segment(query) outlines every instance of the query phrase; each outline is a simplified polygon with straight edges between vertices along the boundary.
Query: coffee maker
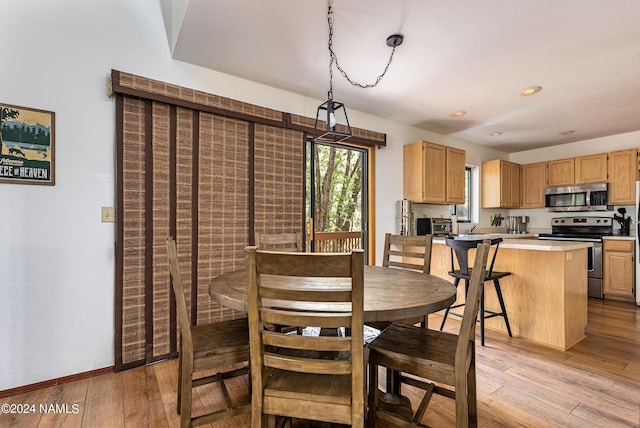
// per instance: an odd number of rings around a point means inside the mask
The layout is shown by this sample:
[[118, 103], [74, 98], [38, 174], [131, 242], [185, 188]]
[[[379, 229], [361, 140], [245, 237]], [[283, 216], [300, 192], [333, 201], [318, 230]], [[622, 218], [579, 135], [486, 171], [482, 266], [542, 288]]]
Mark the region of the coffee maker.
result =
[[413, 225], [413, 220], [414, 216], [413, 209], [413, 202], [406, 199], [402, 199], [404, 200], [397, 201], [396, 207], [397, 211], [396, 216], [396, 233], [400, 235], [405, 235], [409, 236], [414, 234]]

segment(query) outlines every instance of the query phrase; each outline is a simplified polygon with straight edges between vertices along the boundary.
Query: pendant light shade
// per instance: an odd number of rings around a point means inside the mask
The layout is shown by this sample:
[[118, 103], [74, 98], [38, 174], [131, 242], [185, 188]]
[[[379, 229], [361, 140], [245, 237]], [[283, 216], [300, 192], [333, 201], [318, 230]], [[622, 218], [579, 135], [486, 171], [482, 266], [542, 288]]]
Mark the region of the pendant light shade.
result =
[[314, 128], [315, 128], [314, 140], [320, 142], [339, 142], [350, 138], [352, 134], [344, 104], [333, 100], [330, 93], [328, 99], [318, 107], [316, 117]]

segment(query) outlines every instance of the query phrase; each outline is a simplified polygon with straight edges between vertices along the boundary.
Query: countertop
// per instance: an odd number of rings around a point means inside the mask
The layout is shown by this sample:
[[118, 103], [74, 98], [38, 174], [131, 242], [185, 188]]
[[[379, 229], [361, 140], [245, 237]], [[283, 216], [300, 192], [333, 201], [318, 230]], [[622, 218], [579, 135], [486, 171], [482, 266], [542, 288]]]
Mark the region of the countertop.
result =
[[613, 235], [611, 236], [604, 236], [603, 239], [610, 240], [629, 240], [633, 241], [635, 240], [635, 236], [634, 235], [630, 236]]
[[[590, 242], [564, 241], [543, 240], [522, 238], [511, 239], [513, 238], [503, 238], [503, 242], [500, 244], [500, 248], [509, 249], [514, 249], [538, 251], [569, 251], [586, 248], [590, 248], [594, 245]], [[488, 239], [495, 238], [497, 235], [467, 235], [459, 236], [458, 239]], [[433, 237], [433, 244], [445, 244], [445, 238]], [[534, 237], [535, 235], [530, 236]]]

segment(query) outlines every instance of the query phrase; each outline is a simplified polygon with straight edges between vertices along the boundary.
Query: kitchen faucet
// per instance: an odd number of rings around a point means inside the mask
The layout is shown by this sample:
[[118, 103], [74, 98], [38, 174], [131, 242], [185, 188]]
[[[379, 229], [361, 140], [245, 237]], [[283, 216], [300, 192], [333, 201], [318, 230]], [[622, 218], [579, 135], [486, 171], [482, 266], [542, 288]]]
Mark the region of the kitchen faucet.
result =
[[469, 233], [470, 235], [477, 226], [477, 224], [472, 224], [469, 229], [468, 231], [468, 235]]

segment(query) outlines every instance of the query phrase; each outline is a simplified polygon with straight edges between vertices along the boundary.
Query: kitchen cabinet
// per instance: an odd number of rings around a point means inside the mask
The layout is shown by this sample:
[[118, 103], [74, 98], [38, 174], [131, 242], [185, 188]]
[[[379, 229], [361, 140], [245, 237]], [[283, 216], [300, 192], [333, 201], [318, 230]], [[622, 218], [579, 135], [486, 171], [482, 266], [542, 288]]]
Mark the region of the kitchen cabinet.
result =
[[638, 168], [637, 163], [637, 149], [630, 149], [608, 153], [608, 160], [609, 204], [614, 205], [630, 205], [635, 204], [635, 184], [637, 177]]
[[574, 164], [575, 166], [574, 158], [568, 158], [566, 159], [553, 160], [547, 162], [547, 185], [550, 186], [571, 185], [575, 183], [575, 171]]
[[403, 198], [416, 202], [438, 204], [463, 204], [465, 200], [465, 173], [466, 155], [465, 151], [424, 141], [418, 141], [404, 146], [403, 191]]
[[574, 161], [575, 175], [575, 184], [596, 183], [607, 182], [607, 153], [603, 153], [599, 154], [576, 157]]
[[447, 203], [456, 204], [465, 204], [465, 185], [466, 187], [465, 179], [466, 157], [466, 152], [463, 150], [447, 147], [446, 150], [447, 165], [446, 169], [447, 173], [447, 189], [446, 193], [447, 197]]
[[482, 193], [481, 197], [482, 203], [482, 208], [516, 208], [520, 207], [521, 169], [520, 165], [510, 162], [502, 160], [490, 160], [482, 163], [481, 181]]
[[545, 195], [544, 191], [547, 184], [546, 174], [547, 172], [547, 162], [539, 162], [537, 163], [526, 164], [522, 165], [522, 185], [521, 208], [545, 208]]
[[621, 240], [605, 239], [603, 246], [603, 286], [605, 299], [610, 299], [634, 301], [634, 283], [635, 279], [634, 272], [634, 248], [635, 242], [632, 240]]

